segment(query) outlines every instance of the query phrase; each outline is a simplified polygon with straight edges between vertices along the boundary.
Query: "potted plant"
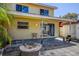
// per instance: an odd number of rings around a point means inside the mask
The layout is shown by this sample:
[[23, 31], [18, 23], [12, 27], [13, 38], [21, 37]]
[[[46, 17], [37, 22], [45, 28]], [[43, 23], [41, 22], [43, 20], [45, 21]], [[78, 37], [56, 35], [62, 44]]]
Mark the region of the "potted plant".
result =
[[68, 43], [70, 43], [71, 39], [72, 39], [71, 36], [72, 35], [67, 35], [67, 37], [66, 38]]

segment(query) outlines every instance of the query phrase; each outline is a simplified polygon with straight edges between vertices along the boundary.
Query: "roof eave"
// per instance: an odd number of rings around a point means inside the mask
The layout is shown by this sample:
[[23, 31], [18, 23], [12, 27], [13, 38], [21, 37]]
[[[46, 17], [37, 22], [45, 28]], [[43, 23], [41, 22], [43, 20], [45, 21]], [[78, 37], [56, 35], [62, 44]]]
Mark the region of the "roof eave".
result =
[[42, 6], [47, 7], [54, 9], [59, 9], [55, 6], [50, 6], [45, 4], [37, 3], [33, 3], [33, 4]]

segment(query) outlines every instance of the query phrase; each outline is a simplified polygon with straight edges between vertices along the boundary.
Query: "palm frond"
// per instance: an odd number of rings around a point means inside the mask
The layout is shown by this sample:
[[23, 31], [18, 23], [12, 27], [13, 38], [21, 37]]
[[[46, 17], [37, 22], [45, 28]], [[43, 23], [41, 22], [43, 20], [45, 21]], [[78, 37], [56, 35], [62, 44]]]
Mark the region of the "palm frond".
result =
[[9, 27], [11, 24], [9, 18], [8, 18], [6, 10], [4, 10], [4, 9], [0, 7], [0, 21], [3, 23], [7, 23], [4, 25], [7, 25]]
[[[15, 20], [13, 15], [11, 15], [7, 14], [7, 8], [3, 6], [6, 6], [4, 5], [6, 4], [2, 5], [2, 7], [0, 7], [0, 45], [3, 44], [3, 40], [9, 41], [7, 42], [11, 44], [12, 40], [12, 39], [7, 30], [9, 26], [10, 28], [11, 25], [15, 25]], [[0, 5], [1, 6], [1, 3]]]

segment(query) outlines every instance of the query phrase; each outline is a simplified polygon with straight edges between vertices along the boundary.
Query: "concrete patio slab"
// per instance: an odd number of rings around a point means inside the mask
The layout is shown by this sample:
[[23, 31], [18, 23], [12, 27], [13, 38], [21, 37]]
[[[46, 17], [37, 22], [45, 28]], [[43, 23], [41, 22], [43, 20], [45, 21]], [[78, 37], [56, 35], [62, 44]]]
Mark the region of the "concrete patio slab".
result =
[[73, 45], [74, 46], [65, 47], [54, 49], [53, 49], [42, 51], [42, 53], [40, 53], [40, 55], [45, 56], [79, 56], [79, 43], [73, 42], [70, 43], [75, 44], [75, 46]]

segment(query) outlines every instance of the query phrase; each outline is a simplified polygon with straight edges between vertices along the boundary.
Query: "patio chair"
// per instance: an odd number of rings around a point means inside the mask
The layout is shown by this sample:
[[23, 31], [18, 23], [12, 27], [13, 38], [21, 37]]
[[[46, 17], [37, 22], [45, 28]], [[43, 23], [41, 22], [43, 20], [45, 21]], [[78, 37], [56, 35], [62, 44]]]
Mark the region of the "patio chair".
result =
[[35, 39], [37, 38], [37, 33], [32, 33], [32, 38]]

